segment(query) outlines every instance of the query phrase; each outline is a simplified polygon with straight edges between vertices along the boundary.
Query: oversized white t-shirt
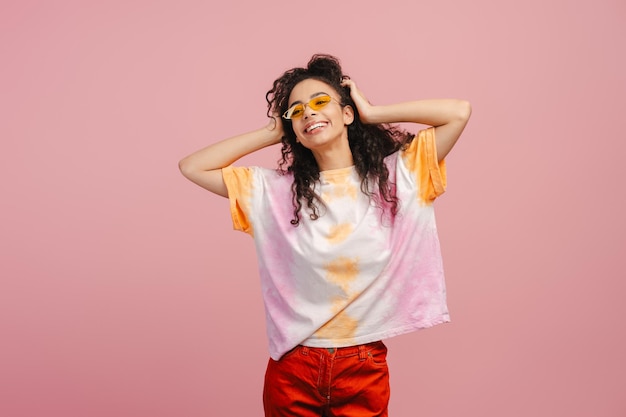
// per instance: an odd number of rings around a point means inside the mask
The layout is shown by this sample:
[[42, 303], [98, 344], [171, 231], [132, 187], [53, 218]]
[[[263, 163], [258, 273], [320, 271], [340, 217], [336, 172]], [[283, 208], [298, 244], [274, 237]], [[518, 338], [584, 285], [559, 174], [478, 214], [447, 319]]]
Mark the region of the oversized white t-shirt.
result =
[[395, 216], [383, 211], [360, 190], [361, 181], [354, 167], [321, 172], [315, 191], [324, 203], [317, 220], [310, 220], [306, 209], [302, 209], [300, 223], [296, 228], [289, 222], [293, 217], [292, 191], [293, 175], [257, 167], [228, 167], [223, 169], [224, 180], [227, 185], [234, 228], [250, 234], [255, 242], [265, 310], [270, 356], [276, 360], [298, 344], [314, 347], [343, 347], [376, 341], [449, 321], [443, 269], [432, 201], [446, 189], [445, 162], [437, 163], [434, 129], [430, 128], [420, 132], [407, 148], [390, 155], [385, 160], [389, 173], [389, 182], [395, 184], [400, 209]]

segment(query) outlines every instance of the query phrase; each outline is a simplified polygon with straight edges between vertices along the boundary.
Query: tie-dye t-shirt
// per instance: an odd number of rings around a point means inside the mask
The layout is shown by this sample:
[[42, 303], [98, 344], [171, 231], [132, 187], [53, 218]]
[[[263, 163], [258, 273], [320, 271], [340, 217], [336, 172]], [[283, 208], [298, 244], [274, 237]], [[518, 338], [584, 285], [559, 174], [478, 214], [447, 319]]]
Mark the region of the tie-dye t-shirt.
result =
[[270, 169], [229, 167], [223, 169], [223, 178], [227, 185], [234, 228], [250, 234], [255, 241], [265, 310], [270, 356], [277, 360], [285, 353], [299, 344], [314, 347], [343, 347], [376, 341], [449, 321], [442, 263], [432, 201], [444, 191], [446, 185], [445, 162], [438, 163], [433, 127], [420, 132], [407, 148], [385, 158], [390, 182], [395, 184], [396, 194], [400, 200], [398, 212], [394, 217], [360, 191], [361, 181], [354, 167], [321, 172], [315, 191], [324, 203], [317, 220], [311, 220], [303, 208], [299, 225], [295, 227], [289, 222], [293, 217], [292, 190], [293, 177]]

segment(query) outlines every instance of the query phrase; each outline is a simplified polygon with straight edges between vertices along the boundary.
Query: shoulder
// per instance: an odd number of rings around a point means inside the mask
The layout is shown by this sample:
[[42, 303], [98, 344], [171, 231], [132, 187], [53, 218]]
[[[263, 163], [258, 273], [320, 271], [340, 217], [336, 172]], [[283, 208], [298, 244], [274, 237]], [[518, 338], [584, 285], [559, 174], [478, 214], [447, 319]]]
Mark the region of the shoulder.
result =
[[255, 166], [245, 167], [240, 167], [230, 166], [222, 169], [223, 176], [225, 183], [235, 183], [256, 189], [262, 189], [266, 191], [273, 191], [277, 190], [290, 189], [293, 182], [293, 174], [289, 172], [284, 172], [277, 169], [273, 169]]

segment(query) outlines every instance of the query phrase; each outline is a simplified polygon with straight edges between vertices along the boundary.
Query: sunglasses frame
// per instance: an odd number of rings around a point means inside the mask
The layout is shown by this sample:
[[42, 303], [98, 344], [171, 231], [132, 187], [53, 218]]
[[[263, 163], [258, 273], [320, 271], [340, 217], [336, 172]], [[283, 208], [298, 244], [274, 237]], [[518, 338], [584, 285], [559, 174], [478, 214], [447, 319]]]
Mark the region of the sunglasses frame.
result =
[[[282, 115], [283, 119], [290, 120], [301, 118], [307, 106], [314, 110], [319, 110], [329, 104], [334, 100], [339, 102], [329, 94], [321, 94], [316, 96], [310, 100], [306, 103], [298, 103], [293, 105], [285, 111]], [[322, 98], [329, 98], [328, 102], [320, 105], [314, 103]], [[292, 116], [294, 111], [301, 106], [301, 112], [298, 116], [294, 117]]]

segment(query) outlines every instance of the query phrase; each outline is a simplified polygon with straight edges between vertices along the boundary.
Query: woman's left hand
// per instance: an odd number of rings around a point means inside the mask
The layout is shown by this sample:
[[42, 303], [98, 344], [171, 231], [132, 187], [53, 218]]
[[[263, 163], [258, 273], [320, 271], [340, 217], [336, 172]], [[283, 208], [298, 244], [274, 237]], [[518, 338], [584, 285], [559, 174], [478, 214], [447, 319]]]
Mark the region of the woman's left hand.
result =
[[346, 76], [342, 77], [341, 85], [344, 87], [350, 87], [350, 95], [357, 108], [360, 118], [363, 123], [372, 123], [370, 116], [372, 110], [374, 106], [371, 105], [365, 96], [357, 87], [354, 81]]

